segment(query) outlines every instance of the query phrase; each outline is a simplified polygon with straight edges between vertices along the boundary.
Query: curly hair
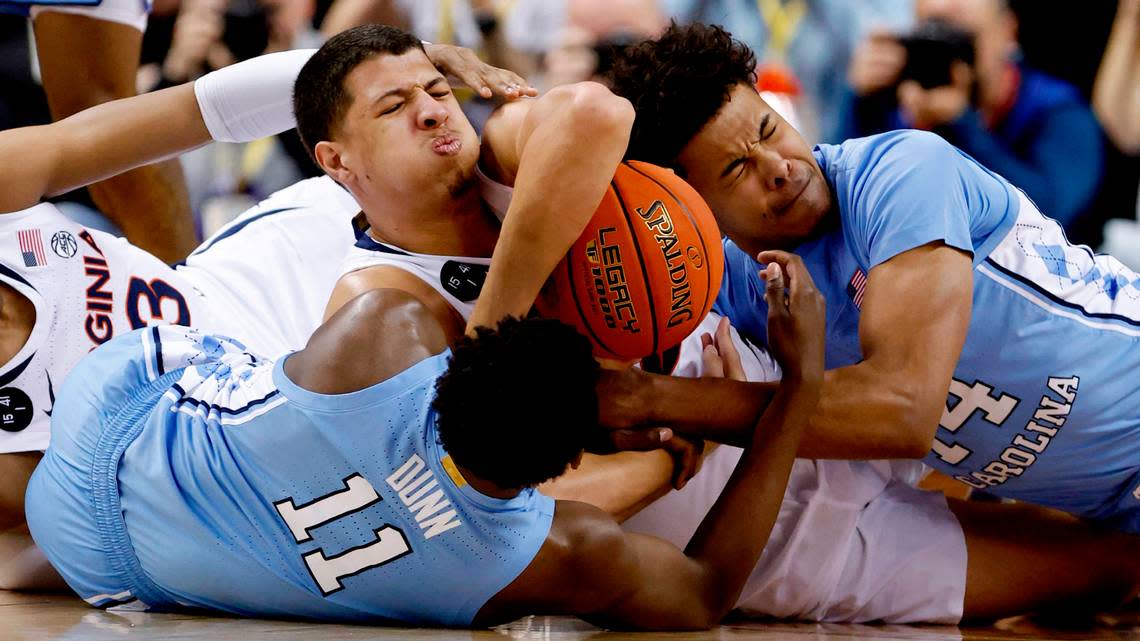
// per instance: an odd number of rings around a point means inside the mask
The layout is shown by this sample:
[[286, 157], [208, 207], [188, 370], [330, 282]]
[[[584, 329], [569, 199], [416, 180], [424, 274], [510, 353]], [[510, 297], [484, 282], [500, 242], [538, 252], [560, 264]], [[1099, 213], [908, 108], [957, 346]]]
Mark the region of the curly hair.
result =
[[676, 169], [676, 158], [688, 143], [721, 109], [738, 83], [755, 84], [755, 54], [721, 27], [695, 23], [680, 25], [674, 21], [659, 38], [643, 41], [617, 53], [613, 66], [602, 79], [614, 93], [631, 101], [637, 113], [626, 157]]
[[571, 327], [556, 320], [505, 318], [496, 329], [479, 327], [475, 337], [464, 337], [453, 348], [446, 372], [438, 380], [432, 405], [441, 442], [456, 463], [481, 478], [505, 489], [530, 487], [560, 475], [583, 450], [590, 434], [598, 432], [598, 404], [595, 387], [600, 373], [588, 340]]
[[399, 56], [414, 48], [423, 49], [421, 41], [411, 34], [392, 26], [369, 24], [349, 29], [330, 38], [303, 66], [294, 84], [293, 105], [299, 135], [304, 146], [315, 162], [314, 150], [317, 143], [331, 139], [331, 135], [339, 126], [352, 100], [352, 96], [345, 86], [344, 80], [357, 66], [376, 55], [385, 54]]

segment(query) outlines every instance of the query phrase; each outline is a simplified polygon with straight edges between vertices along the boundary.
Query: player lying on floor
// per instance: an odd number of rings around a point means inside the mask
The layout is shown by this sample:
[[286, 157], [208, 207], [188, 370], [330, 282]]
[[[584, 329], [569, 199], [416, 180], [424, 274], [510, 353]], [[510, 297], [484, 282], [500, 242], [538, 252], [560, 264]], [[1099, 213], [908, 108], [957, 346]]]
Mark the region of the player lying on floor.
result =
[[[181, 265], [172, 268], [124, 240], [76, 224], [40, 198], [217, 140], [239, 142], [274, 134], [293, 127], [290, 89], [298, 68], [311, 53], [297, 50], [235, 65], [167, 93], [144, 96], [140, 102], [95, 109], [54, 125], [7, 131], [0, 135], [0, 211], [12, 212], [0, 216], [0, 399], [9, 405], [0, 428], [0, 587], [32, 587], [43, 562], [25, 533], [23, 499], [28, 477], [49, 440], [49, 422], [58, 386], [82, 356], [119, 333], [157, 323], [190, 324], [231, 335], [241, 332], [257, 352], [276, 355], [302, 347], [320, 322], [345, 252], [353, 241], [350, 221], [358, 206], [344, 190], [319, 188], [328, 179], [305, 181], [267, 201], [205, 242]], [[433, 61], [464, 81], [509, 98], [532, 92], [516, 74], [485, 66], [468, 50], [434, 44], [429, 50]]]
[[[478, 307], [495, 301], [518, 305], [506, 311], [524, 312], [547, 274], [581, 228], [567, 228], [573, 213], [589, 213], [580, 203], [557, 201], [558, 186], [595, 180], [599, 195], [616, 164], [613, 148], [628, 136], [630, 125], [620, 102], [592, 85], [578, 95], [566, 87], [553, 113], [538, 111], [538, 104], [530, 100], [502, 107], [487, 123], [478, 159], [472, 149], [474, 134], [446, 92], [427, 92], [436, 75], [415, 48], [415, 41], [390, 31], [362, 28], [331, 40], [303, 69], [295, 91], [299, 129], [319, 164], [354, 194], [368, 222], [345, 264], [347, 274], [338, 283], [329, 309], [371, 288], [402, 288], [424, 303], [453, 335], [479, 322]], [[778, 539], [790, 550], [809, 550], [795, 574], [783, 577], [771, 566], [756, 573], [750, 612], [844, 620], [944, 621], [1004, 615], [1070, 601], [1110, 584], [1129, 592], [1140, 576], [1140, 565], [1120, 563], [1099, 544], [1135, 555], [1137, 542], [1125, 536], [1098, 536], [1075, 520], [1028, 508], [999, 508], [946, 501], [903, 486], [904, 470], [809, 462], [796, 504], [802, 508], [814, 495], [813, 509], [790, 509]], [[641, 484], [661, 470], [644, 470], [642, 458], [634, 465], [594, 469], [595, 484], [580, 474], [571, 485], [548, 487], [555, 496], [588, 497], [618, 515], [658, 486]], [[445, 268], [449, 262], [470, 265], [472, 273], [487, 264], [491, 245], [499, 234], [525, 241], [494, 245], [496, 262], [513, 254], [519, 267], [489, 272], [489, 283], [522, 276], [523, 286], [498, 289], [515, 297], [480, 298], [478, 285], [450, 288]], [[403, 179], [384, 171], [386, 149], [417, 149], [417, 162], [447, 166], [445, 181], [432, 174], [407, 178], [422, 189], [406, 191]], [[527, 161], [542, 152], [552, 152], [564, 167], [541, 177], [524, 175]], [[409, 140], [460, 139], [463, 151], [439, 157]], [[1017, 539], [1027, 530], [1056, 532], [1058, 541], [1080, 541], [1079, 545], [1025, 545]], [[816, 539], [796, 533], [827, 522], [830, 546], [808, 547]], [[928, 545], [900, 539], [896, 534], [909, 528], [929, 533]], [[843, 518], [828, 522], [824, 507], [830, 495], [842, 504]], [[591, 150], [589, 171], [574, 168], [576, 151]], [[837, 493], [825, 479], [844, 475], [852, 480]], [[541, 263], [532, 260], [540, 246], [553, 247]], [[1032, 581], [1046, 566], [1055, 582]], [[487, 208], [506, 221], [500, 231], [489, 218]], [[781, 579], [797, 589], [764, 590]], [[902, 564], [892, 556], [895, 547], [912, 556]], [[831, 572], [813, 572], [811, 562], [826, 563]], [[871, 535], [874, 543], [861, 547], [851, 541]], [[537, 151], [525, 144], [534, 138], [547, 142]], [[518, 214], [545, 212], [545, 218], [521, 219]], [[838, 559], [835, 550], [852, 551], [850, 558]], [[362, 88], [384, 97], [373, 103]], [[551, 219], [559, 224], [553, 231], [542, 228]], [[604, 127], [615, 140], [595, 135]], [[528, 204], [545, 199], [546, 210]], [[540, 136], [542, 125], [556, 125]], [[323, 96], [316, 105], [305, 98]]]
[[[803, 545], [804, 538], [785, 537], [782, 533], [800, 531], [819, 523], [820, 511], [804, 501], [811, 492], [826, 485], [827, 471], [812, 461], [796, 464], [802, 471], [792, 505], [801, 511], [782, 510], [778, 551], [795, 549], [800, 563], [791, 571], [769, 567], [754, 573], [751, 581], [771, 583], [776, 580], [816, 584], [807, 599], [819, 599], [818, 607], [790, 610], [786, 601], [768, 600], [772, 592], [760, 593], [744, 605], [754, 612], [828, 619], [890, 618], [894, 620], [956, 620], [963, 611], [963, 590], [966, 616], [980, 616], [997, 612], [1013, 612], [1055, 601], [1075, 601], [1075, 595], [1091, 593], [1105, 585], [1128, 585], [1130, 568], [1126, 564], [1106, 563], [1113, 558], [1135, 557], [1120, 539], [1095, 536], [1075, 523], [1060, 523], [1050, 526], [1056, 540], [1072, 541], [1063, 552], [1047, 546], [1027, 545], [1016, 540], [1016, 525], [1042, 532], [1041, 522], [1028, 519], [1017, 510], [995, 505], [995, 512], [963, 519], [967, 539], [942, 505], [943, 515], [914, 509], [900, 498], [893, 482], [867, 503], [879, 507], [857, 514], [858, 531], [852, 526], [831, 530], [836, 538], [822, 549]], [[935, 607], [926, 609], [893, 604], [897, 607], [866, 607], [854, 612], [832, 607], [827, 600], [827, 587], [818, 583], [822, 575], [811, 569], [812, 559], [832, 559], [820, 550], [851, 549], [847, 567], [841, 573], [846, 578], [866, 574], [871, 581], [860, 594], [884, 593], [883, 586], [900, 585], [899, 565], [881, 554], [882, 548], [860, 548], [854, 541], [867, 534], [872, 524], [883, 524], [884, 509], [900, 520], [886, 520], [907, 527], [917, 524], [932, 535], [932, 541], [944, 541], [952, 547], [957, 569], [945, 575], [954, 585], [932, 585], [920, 577], [925, 568], [944, 567], [931, 561], [941, 552], [935, 544], [924, 549], [924, 562], [903, 566], [912, 570], [909, 594], [926, 594]], [[1051, 591], [1024, 591], [1024, 586], [1004, 581], [1008, 569], [995, 558], [976, 552], [980, 543], [990, 539], [992, 548], [1004, 543], [1005, 550], [1025, 550], [1024, 560], [1037, 562], [1055, 575], [1055, 562], [1081, 566], [1088, 570], [1079, 581], [1056, 582]], [[995, 562], [990, 571], [984, 563], [974, 563], [966, 575], [965, 548], [971, 548], [971, 560]], [[879, 472], [862, 472], [863, 485], [873, 487]], [[696, 513], [705, 514], [697, 504], [678, 514], [679, 520]], [[426, 284], [440, 286], [438, 272], [424, 276]], [[832, 505], [829, 492], [820, 491], [818, 505]], [[163, 113], [147, 111], [168, 122], [174, 121]], [[177, 112], [195, 108], [192, 103], [175, 108]], [[337, 188], [325, 181], [317, 184], [337, 192]], [[133, 118], [133, 110], [123, 112], [124, 117]]]
[[827, 374], [819, 413], [813, 416], [803, 455], [849, 458], [916, 458], [970, 486], [1002, 496], [1056, 508], [1126, 531], [1140, 534], [1140, 383], [1134, 373], [1140, 363], [1140, 277], [1115, 259], [1069, 243], [1057, 223], [1043, 215], [1020, 189], [930, 132], [900, 131], [812, 148], [755, 92], [753, 52], [721, 29], [702, 25], [673, 26], [660, 39], [641, 43], [620, 55], [610, 75], [617, 92], [634, 102], [637, 116], [628, 156], [677, 169], [705, 197], [731, 241], [724, 244], [728, 266], [717, 307], [744, 333], [763, 343], [765, 315], [758, 260], [806, 265], [829, 300]]
[[804, 423], [814, 407], [823, 370], [823, 303], [808, 277], [769, 271], [772, 344], [785, 375], [753, 429], [735, 474], [684, 552], [654, 537], [623, 532], [612, 518], [588, 504], [546, 498], [532, 487], [563, 472], [596, 439], [600, 416], [618, 416], [621, 399], [596, 391], [601, 376], [588, 340], [555, 320], [505, 318], [496, 329], [481, 327], [449, 351], [446, 332], [424, 305], [398, 290], [374, 290], [351, 300], [315, 333], [306, 348], [274, 362], [253, 356], [240, 342], [175, 326], [144, 329], [115, 338], [84, 359], [61, 388], [53, 420], [53, 443], [30, 481], [26, 510], [32, 535], [71, 587], [94, 606], [136, 600], [153, 609], [208, 608], [243, 615], [464, 626], [503, 623], [531, 613], [575, 614], [604, 625], [650, 629], [688, 629], [714, 626], [731, 608], [771, 532]]

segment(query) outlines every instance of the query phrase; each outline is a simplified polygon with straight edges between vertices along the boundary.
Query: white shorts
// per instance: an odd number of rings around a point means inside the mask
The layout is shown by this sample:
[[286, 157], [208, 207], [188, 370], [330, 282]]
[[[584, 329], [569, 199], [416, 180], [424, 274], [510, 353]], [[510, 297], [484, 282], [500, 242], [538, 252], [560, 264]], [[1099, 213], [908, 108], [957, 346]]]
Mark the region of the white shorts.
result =
[[103, 0], [98, 6], [68, 5], [36, 5], [31, 8], [30, 15], [34, 19], [39, 15], [46, 12], [64, 13], [85, 16], [95, 19], [127, 25], [141, 32], [145, 32], [151, 4], [149, 0]]
[[[770, 540], [741, 593], [736, 607], [745, 614], [832, 622], [955, 623], [961, 619], [965, 590], [967, 556], [964, 533], [942, 494], [913, 488], [926, 470], [920, 461], [846, 461], [797, 459]], [[684, 548], [728, 481], [742, 452], [737, 448], [721, 446], [708, 455], [700, 472], [680, 491], [671, 492], [625, 522], [624, 529], [659, 536]], [[711, 331], [718, 319], [714, 313], [683, 346], [678, 372], [690, 375], [700, 374], [699, 332]], [[762, 350], [750, 348], [740, 352], [749, 380], [773, 380], [774, 366]]]
[[[738, 599], [737, 608], [746, 615], [834, 622], [957, 623], [962, 615], [966, 575], [966, 549], [963, 531], [941, 493], [919, 490], [908, 483], [911, 470], [892, 470], [902, 462], [810, 460], [797, 459], [771, 538]], [[659, 536], [684, 548], [729, 478], [741, 453], [736, 447], [720, 446], [709, 455], [701, 471], [683, 490], [666, 495], [624, 523], [625, 530]]]
[[302, 181], [275, 193], [219, 230], [188, 257], [185, 264], [176, 270], [201, 292], [210, 316], [197, 327], [236, 338], [260, 355], [274, 357], [303, 348], [314, 330], [321, 324], [325, 308], [340, 273], [341, 260], [355, 241], [351, 220], [360, 208], [350, 194], [326, 176]]

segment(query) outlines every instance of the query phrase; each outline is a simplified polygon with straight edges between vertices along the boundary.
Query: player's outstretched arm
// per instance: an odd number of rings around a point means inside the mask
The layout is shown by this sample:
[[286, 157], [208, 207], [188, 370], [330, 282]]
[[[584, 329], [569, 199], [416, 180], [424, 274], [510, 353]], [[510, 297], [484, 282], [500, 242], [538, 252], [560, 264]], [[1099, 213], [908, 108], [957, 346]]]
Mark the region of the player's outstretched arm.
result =
[[[148, 164], [181, 154], [214, 140], [225, 142], [246, 142], [282, 132], [296, 126], [292, 111], [292, 87], [297, 75], [314, 50], [295, 50], [260, 56], [205, 75], [194, 83], [102, 104], [52, 124], [0, 132], [0, 213], [28, 208], [46, 196], [58, 194]], [[455, 47], [432, 47], [437, 57], [431, 60], [446, 72], [491, 89], [509, 100], [534, 91], [514, 84], [518, 76], [489, 67]]]
[[97, 106], [50, 125], [22, 128], [0, 133], [0, 211], [15, 211], [35, 205], [42, 197], [58, 194], [103, 179], [144, 164], [164, 159], [208, 142], [210, 138], [198, 110], [192, 86], [186, 85], [146, 95], [114, 101]]
[[746, 580], [764, 548], [776, 519], [801, 436], [818, 400], [823, 374], [824, 301], [806, 274], [789, 274], [792, 283], [785, 301], [783, 276], [777, 267], [769, 272], [769, 324], [774, 352], [786, 375], [752, 432], [752, 436], [730, 480], [683, 553], [671, 545], [653, 537], [624, 533], [595, 507], [560, 501], [550, 535], [538, 556], [523, 574], [485, 606], [476, 621], [493, 622], [525, 610], [572, 613], [607, 626], [665, 629], [707, 628], [719, 622], [733, 607]]
[[634, 116], [632, 105], [599, 84], [587, 82], [557, 87], [537, 100], [504, 106], [488, 123], [484, 134], [482, 166], [495, 178], [515, 188], [482, 292], [468, 323], [468, 331], [479, 325], [492, 326], [506, 315], [526, 316], [546, 279], [582, 231], [599, 204], [627, 147]]
[[284, 131], [294, 125], [291, 107], [291, 87], [301, 66], [312, 53], [310, 49], [265, 55], [209, 74], [190, 84], [99, 105], [49, 125], [0, 132], [0, 211], [14, 211], [32, 206], [42, 198], [95, 182], [142, 165], [169, 158], [215, 140], [240, 143]]

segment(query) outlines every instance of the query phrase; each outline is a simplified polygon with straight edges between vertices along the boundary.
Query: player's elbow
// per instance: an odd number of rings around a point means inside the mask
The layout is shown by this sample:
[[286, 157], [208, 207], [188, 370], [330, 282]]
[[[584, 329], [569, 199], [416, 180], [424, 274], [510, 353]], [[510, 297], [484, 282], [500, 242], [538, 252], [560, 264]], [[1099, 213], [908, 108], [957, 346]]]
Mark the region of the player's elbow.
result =
[[712, 576], [706, 583], [697, 598], [693, 599], [694, 607], [673, 622], [675, 629], [704, 630], [717, 626], [734, 607], [739, 595], [739, 590], [733, 591], [727, 587], [732, 582], [726, 578]]
[[560, 88], [564, 94], [562, 98], [566, 116], [566, 124], [575, 135], [587, 136], [579, 140], [603, 140], [613, 137], [628, 137], [634, 121], [634, 111], [631, 103], [626, 99], [616, 95], [599, 83], [591, 82], [582, 82]]

